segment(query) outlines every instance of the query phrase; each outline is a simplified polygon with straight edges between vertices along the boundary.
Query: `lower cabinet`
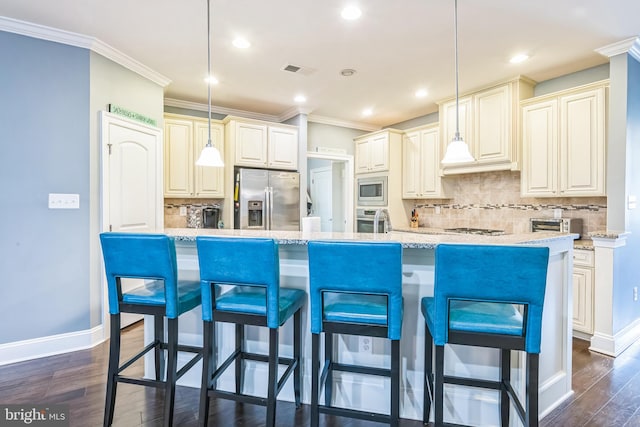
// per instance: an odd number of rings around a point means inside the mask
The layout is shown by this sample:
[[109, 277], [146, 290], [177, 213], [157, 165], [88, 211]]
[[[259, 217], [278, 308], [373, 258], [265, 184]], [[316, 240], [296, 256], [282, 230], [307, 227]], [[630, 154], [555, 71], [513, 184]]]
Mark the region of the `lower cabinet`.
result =
[[589, 334], [593, 334], [594, 329], [593, 308], [594, 286], [594, 251], [575, 249], [574, 254], [573, 283], [573, 330]]

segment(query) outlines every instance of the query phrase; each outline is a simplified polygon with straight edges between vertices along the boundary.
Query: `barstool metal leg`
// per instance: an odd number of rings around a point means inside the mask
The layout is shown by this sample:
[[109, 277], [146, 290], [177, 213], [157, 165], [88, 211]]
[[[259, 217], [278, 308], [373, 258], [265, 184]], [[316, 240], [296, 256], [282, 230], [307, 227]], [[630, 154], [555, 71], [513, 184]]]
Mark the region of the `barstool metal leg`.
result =
[[167, 369], [165, 389], [164, 427], [170, 427], [173, 425], [173, 419], [175, 395], [175, 388], [177, 368], [178, 338], [178, 318], [174, 319], [168, 319], [167, 338]]
[[400, 397], [400, 340], [391, 340], [391, 367], [390, 371], [391, 379], [391, 400], [390, 423], [390, 427], [398, 427], [399, 419]]
[[213, 358], [213, 354], [215, 350], [213, 342], [214, 340], [213, 333], [214, 323], [211, 321], [203, 321], [203, 368], [200, 394], [199, 417], [199, 425], [203, 427], [208, 425], [208, 421], [210, 398], [208, 392], [211, 386], [212, 377], [215, 366]]
[[538, 401], [539, 379], [539, 354], [527, 353], [526, 360], [526, 384], [525, 397], [526, 401], [525, 424], [526, 427], [538, 427], [539, 423], [538, 416]]
[[301, 353], [302, 331], [301, 311], [299, 308], [294, 314], [294, 324], [293, 355], [296, 365], [294, 369], [294, 400], [297, 408], [301, 407], [301, 384], [302, 380], [301, 369]]
[[278, 386], [278, 328], [269, 328], [269, 365], [268, 382], [267, 405], [267, 427], [275, 427], [276, 413], [276, 398]]
[[444, 346], [435, 345], [436, 361], [435, 376], [434, 399], [435, 421], [435, 426], [439, 427], [443, 426], [444, 396]]
[[104, 419], [104, 427], [107, 427], [111, 425], [113, 421], [114, 410], [116, 398], [117, 382], [116, 378], [118, 374], [120, 353], [120, 329], [121, 323], [120, 318], [120, 314], [110, 314], [110, 344], [108, 370], [105, 408]]
[[501, 389], [500, 398], [500, 407], [501, 427], [509, 427], [510, 409], [510, 401], [509, 394], [507, 391], [507, 386], [510, 382], [511, 372], [511, 351], [507, 349], [502, 349], [500, 352], [500, 391]]
[[245, 350], [244, 335], [244, 324], [235, 324], [235, 331], [236, 349], [240, 352], [238, 357], [235, 362], [235, 379], [236, 377], [235, 390], [236, 394], [240, 394], [242, 392], [244, 385], [244, 354]]
[[325, 405], [329, 407], [332, 403], [333, 381], [333, 359], [334, 353], [333, 351], [334, 337], [332, 333], [325, 332], [325, 363], [327, 370], [327, 372], [324, 384], [325, 400]]
[[154, 339], [157, 344], [154, 350], [154, 356], [155, 378], [157, 380], [161, 380], [164, 378], [165, 366], [165, 356], [163, 347], [164, 339], [164, 316], [160, 315], [154, 315]]
[[312, 360], [311, 373], [312, 377], [311, 382], [311, 427], [319, 427], [319, 411], [318, 407], [319, 403], [319, 383], [320, 363], [319, 359], [320, 347], [320, 334], [313, 333], [312, 336]]
[[427, 325], [425, 324], [424, 344], [425, 348], [424, 353], [424, 387], [423, 410], [423, 424], [427, 424], [429, 420], [431, 405], [433, 398], [433, 338]]

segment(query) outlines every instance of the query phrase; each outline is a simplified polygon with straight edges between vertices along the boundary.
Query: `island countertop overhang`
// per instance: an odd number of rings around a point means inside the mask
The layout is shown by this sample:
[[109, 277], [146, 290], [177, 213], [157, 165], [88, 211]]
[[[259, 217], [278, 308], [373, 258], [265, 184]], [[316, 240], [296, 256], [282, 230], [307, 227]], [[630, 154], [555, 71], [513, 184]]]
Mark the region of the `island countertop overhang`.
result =
[[163, 232], [177, 241], [194, 241], [199, 236], [256, 237], [273, 238], [281, 245], [306, 245], [311, 240], [344, 240], [380, 242], [392, 241], [401, 243], [403, 248], [432, 249], [439, 244], [446, 243], [505, 245], [558, 243], [564, 240], [571, 243], [579, 235], [554, 232], [544, 232], [513, 234], [509, 234], [497, 236], [486, 236], [463, 234], [429, 232], [425, 233], [406, 232], [402, 230], [381, 234], [342, 232], [312, 232], [217, 229], [167, 228]]

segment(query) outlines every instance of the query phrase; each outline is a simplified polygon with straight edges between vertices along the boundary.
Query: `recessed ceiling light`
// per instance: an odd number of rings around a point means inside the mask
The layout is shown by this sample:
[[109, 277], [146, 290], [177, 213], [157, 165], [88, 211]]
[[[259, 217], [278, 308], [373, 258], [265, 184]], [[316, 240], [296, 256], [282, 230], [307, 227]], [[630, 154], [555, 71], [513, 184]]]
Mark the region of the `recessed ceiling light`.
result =
[[356, 72], [356, 70], [354, 69], [344, 69], [340, 71], [340, 74], [345, 77], [349, 77], [353, 76]]
[[233, 42], [232, 42], [235, 47], [241, 49], [246, 49], [250, 47], [251, 45], [249, 41], [241, 37], [234, 39]]
[[371, 116], [373, 112], [371, 108], [367, 108], [363, 110], [362, 113], [363, 116]]
[[525, 61], [530, 57], [526, 54], [521, 53], [514, 56], [510, 59], [510, 63], [520, 63]]
[[209, 76], [204, 79], [205, 82], [214, 85], [218, 84], [220, 82], [213, 76]]
[[305, 96], [300, 94], [300, 95], [295, 96], [294, 101], [298, 103], [303, 103], [307, 100]]
[[425, 89], [420, 89], [415, 92], [415, 96], [418, 98], [422, 98], [426, 97], [428, 93], [427, 92]]
[[360, 9], [356, 6], [354, 5], [349, 5], [344, 8], [341, 13], [342, 18], [346, 20], [354, 20], [358, 19], [361, 15], [362, 13]]

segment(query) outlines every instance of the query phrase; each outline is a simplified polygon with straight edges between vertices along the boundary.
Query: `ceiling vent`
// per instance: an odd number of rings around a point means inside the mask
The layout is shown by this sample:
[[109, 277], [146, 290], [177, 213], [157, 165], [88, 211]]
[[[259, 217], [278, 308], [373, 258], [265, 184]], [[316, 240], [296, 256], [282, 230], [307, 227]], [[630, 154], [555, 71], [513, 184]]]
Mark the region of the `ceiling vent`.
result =
[[308, 75], [312, 74], [312, 73], [316, 71], [314, 69], [302, 66], [299, 66], [291, 64], [286, 64], [288, 65], [283, 66], [282, 70], [297, 74]]

